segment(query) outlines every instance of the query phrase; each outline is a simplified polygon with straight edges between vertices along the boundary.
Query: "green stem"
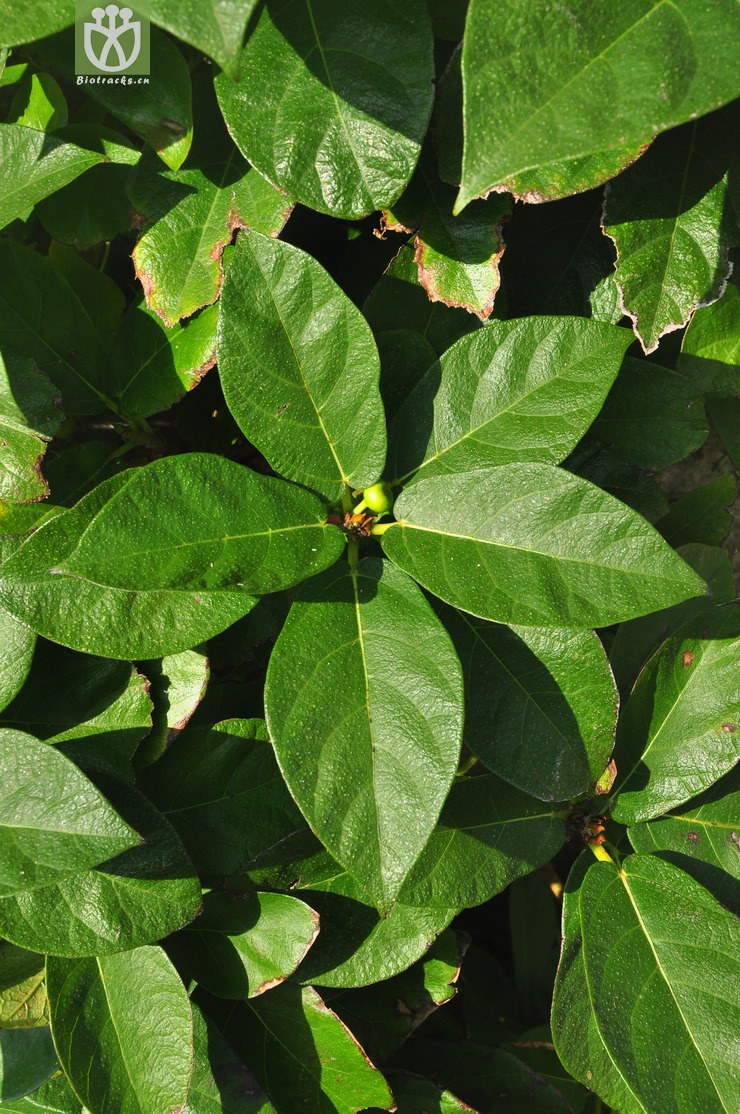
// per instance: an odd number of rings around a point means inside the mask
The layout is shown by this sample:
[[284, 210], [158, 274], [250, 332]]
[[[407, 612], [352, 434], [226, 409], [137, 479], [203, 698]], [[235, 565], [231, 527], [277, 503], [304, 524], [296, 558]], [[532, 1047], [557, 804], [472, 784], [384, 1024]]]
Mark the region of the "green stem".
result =
[[349, 565], [351, 570], [356, 569], [359, 558], [359, 543], [353, 539], [349, 539], [347, 551]]
[[590, 842], [589, 846], [596, 858], [601, 861], [609, 862], [615, 865], [612, 857], [603, 845], [598, 845]]
[[389, 529], [397, 523], [393, 522], [390, 522], [388, 523], [379, 523], [372, 526], [370, 532], [373, 537], [381, 536]]

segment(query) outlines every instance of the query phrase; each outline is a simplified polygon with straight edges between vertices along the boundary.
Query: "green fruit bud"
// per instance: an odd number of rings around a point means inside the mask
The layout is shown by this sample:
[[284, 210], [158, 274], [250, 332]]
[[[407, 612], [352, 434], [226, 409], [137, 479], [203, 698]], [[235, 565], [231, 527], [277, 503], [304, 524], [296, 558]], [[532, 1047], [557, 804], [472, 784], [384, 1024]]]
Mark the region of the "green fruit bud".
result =
[[368, 509], [375, 514], [381, 515], [387, 513], [393, 506], [393, 496], [391, 488], [389, 484], [384, 482], [379, 482], [367, 489], [363, 493], [363, 501]]

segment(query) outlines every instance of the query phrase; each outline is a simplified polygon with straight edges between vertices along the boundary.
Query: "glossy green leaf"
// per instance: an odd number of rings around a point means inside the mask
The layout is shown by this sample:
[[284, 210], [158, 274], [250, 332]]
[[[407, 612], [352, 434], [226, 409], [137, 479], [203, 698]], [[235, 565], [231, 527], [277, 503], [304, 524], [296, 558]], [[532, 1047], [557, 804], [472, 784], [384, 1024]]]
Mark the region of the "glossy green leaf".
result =
[[241, 234], [229, 264], [222, 297], [218, 331], [218, 362], [226, 403], [243, 431], [276, 470], [288, 478], [315, 488], [329, 499], [337, 499], [346, 485], [365, 489], [380, 477], [386, 450], [384, 415], [378, 387], [379, 362], [372, 334], [360, 313], [313, 258], [288, 244], [248, 231]]
[[129, 850], [91, 870], [83, 871], [0, 902], [4, 934], [19, 946], [60, 956], [107, 955], [154, 942], [190, 923], [201, 908], [201, 891], [194, 869], [172, 827], [133, 786], [109, 774], [96, 773], [96, 779], [120, 813], [140, 833], [143, 840]]
[[263, 893], [240, 898], [217, 892], [205, 894], [203, 914], [170, 942], [171, 953], [180, 966], [205, 989], [219, 997], [229, 999], [252, 998], [274, 988], [293, 973], [313, 943], [319, 930], [319, 917], [311, 908], [295, 897], [283, 894]]
[[193, 1071], [187, 1103], [182, 1114], [275, 1114], [274, 1108], [267, 1099], [249, 1070], [229, 1045], [213, 1021], [193, 1001], [191, 1005], [193, 1018]]
[[16, 218], [28, 213], [36, 202], [56, 191], [89, 168], [103, 160], [101, 155], [78, 147], [23, 124], [0, 124], [0, 227], [4, 227]]
[[[296, 885], [296, 892], [315, 907], [321, 918], [321, 933], [297, 973], [302, 980], [326, 986], [355, 987], [377, 982], [398, 974], [420, 958], [460, 910], [486, 902], [518, 877], [549, 861], [561, 847], [566, 833], [559, 812], [504, 784], [494, 774], [457, 779], [446, 802], [438, 824], [386, 917], [378, 914], [364, 888], [324, 853], [262, 874], [264, 884]], [[260, 874], [252, 875], [260, 885]]]
[[408, 329], [398, 329], [378, 332], [376, 339], [381, 364], [380, 389], [387, 420], [390, 422], [403, 402], [437, 359], [435, 351], [425, 337]]
[[87, 772], [100, 766], [112, 768], [125, 777], [131, 777], [131, 759], [137, 746], [150, 727], [152, 707], [146, 679], [128, 663], [76, 653], [42, 640], [37, 645], [30, 673], [18, 695], [0, 715], [1, 725], [25, 731], [46, 742], [60, 746], [63, 752]]
[[618, 173], [655, 134], [723, 105], [738, 95], [735, 56], [740, 27], [736, 6], [728, 0], [707, 6], [699, 0], [677, 0], [671, 6], [649, 0], [633, 0], [615, 7], [602, 0], [595, 9], [591, 0], [579, 0], [568, 10], [541, 3], [522, 5], [516, 0], [470, 0], [462, 58], [464, 93], [464, 136], [463, 179], [457, 208], [497, 186], [529, 200], [545, 200], [590, 188]]
[[740, 857], [738, 853], [740, 834], [740, 766], [736, 768], [702, 794], [674, 810], [650, 821], [631, 826], [628, 835], [634, 850], [643, 853], [655, 853], [690, 874], [736, 915], [740, 915]]
[[[21, 900], [40, 887], [64, 880], [136, 845], [139, 837], [82, 772], [59, 751], [20, 731], [4, 729], [0, 731], [0, 759], [2, 803], [0, 834], [0, 900]], [[3, 923], [3, 935], [11, 935]]]
[[215, 60], [224, 71], [232, 75], [237, 68], [242, 41], [247, 23], [257, 4], [256, 0], [195, 0], [151, 0], [149, 7], [151, 18], [156, 24]]
[[454, 997], [468, 938], [449, 929], [439, 936], [425, 956], [416, 964], [394, 978], [383, 981], [371, 987], [340, 991], [332, 996], [325, 995], [328, 1003], [350, 1029], [374, 1061], [384, 1063], [409, 1036], [439, 1007], [450, 1001]]
[[720, 300], [696, 311], [683, 338], [678, 363], [679, 368], [699, 390], [711, 395], [730, 397], [740, 393], [740, 288], [735, 281], [730, 281]]
[[[260, 594], [290, 587], [333, 563], [345, 547], [341, 533], [325, 523], [325, 508], [314, 495], [275, 478], [263, 476], [225, 459], [206, 454], [188, 454], [158, 460], [146, 467], [129, 472], [124, 483], [92, 520], [73, 552], [65, 558], [58, 571], [91, 583], [129, 591], [170, 590], [187, 594], [236, 590]], [[152, 506], [161, 508], [156, 520], [149, 513]]]
[[648, 152], [607, 187], [603, 221], [604, 231], [614, 240], [617, 250], [616, 280], [621, 292], [623, 305], [645, 352], [655, 351], [662, 334], [683, 327], [698, 305], [718, 299], [731, 268], [728, 255], [737, 228], [726, 201], [728, 164], [734, 144], [724, 112], [705, 120], [694, 121], [657, 139]]
[[52, 1008], [52, 1033], [62, 1066], [79, 1097], [95, 1114], [139, 1114], [143, 1111], [171, 1111], [184, 1105], [189, 1087], [192, 1064], [192, 1016], [187, 994], [165, 953], [158, 947], [145, 947], [111, 956], [77, 959], [48, 958], [47, 977]]
[[651, 819], [698, 794], [727, 772], [740, 759], [740, 673], [737, 668], [740, 638], [701, 639], [677, 635], [669, 639], [642, 672], [620, 716], [616, 756], [619, 775], [615, 788], [614, 817], [621, 823], [633, 823]]
[[732, 1054], [738, 1023], [737, 970], [733, 960], [740, 942], [737, 920], [686, 874], [653, 855], [633, 855], [623, 861], [621, 871], [611, 862], [593, 862], [565, 908], [565, 946], [554, 999], [553, 1030], [557, 1050], [567, 1070], [623, 1114], [637, 1114], [656, 1109], [730, 1111], [737, 1107], [738, 1087]]
[[196, 122], [195, 144], [186, 167], [176, 172], [165, 170], [156, 156], [144, 156], [129, 182], [129, 193], [143, 230], [132, 256], [150, 308], [158, 313], [168, 327], [219, 297], [223, 280], [222, 253], [237, 228], [251, 227], [267, 235], [278, 235], [292, 209], [292, 202], [250, 168], [230, 139], [215, 105], [211, 114], [202, 111]]
[[694, 385], [683, 375], [654, 363], [625, 356], [622, 367], [601, 411], [589, 431], [588, 438], [602, 443], [617, 457], [649, 470], [659, 471], [684, 458], [704, 442], [708, 431], [703, 405]]
[[546, 464], [517, 464], [416, 480], [398, 499], [394, 511], [399, 521], [383, 535], [383, 547], [390, 558], [445, 601], [484, 618], [527, 625], [584, 627], [603, 626], [701, 594], [704, 584], [665, 544], [649, 524], [616, 500], [580, 478]]
[[66, 0], [31, 0], [21, 7], [10, 9], [3, 15], [3, 40], [9, 46], [27, 43], [43, 36], [49, 35], [70, 25], [74, 19], [74, 7]]
[[283, 782], [262, 720], [232, 720], [209, 727], [190, 728], [178, 738], [164, 756], [144, 773], [141, 784], [145, 791], [176, 829], [198, 869], [205, 874], [224, 875], [233, 873], [295, 832], [303, 829], [305, 824]]
[[676, 547], [694, 543], [712, 546], [720, 545], [726, 538], [732, 526], [733, 518], [730, 510], [737, 497], [737, 484], [733, 474], [725, 473], [717, 476], [681, 496], [672, 503], [668, 513], [656, 523], [656, 527], [669, 544]]
[[478, 317], [456, 307], [450, 307], [441, 302], [432, 302], [419, 281], [413, 246], [407, 244], [401, 249], [368, 297], [362, 310], [373, 331], [412, 330], [425, 338], [439, 355], [462, 336], [481, 327]]
[[462, 674], [450, 640], [416, 585], [399, 570], [378, 559], [367, 558], [353, 570], [349, 565], [328, 571], [321, 581], [314, 581], [294, 605], [270, 659], [265, 694], [267, 721], [281, 770], [292, 793], [311, 826], [338, 861], [362, 881], [380, 907], [388, 908], [434, 827], [457, 766], [462, 728]]
[[588, 319], [533, 317], [515, 321], [493, 321], [489, 326], [456, 342], [429, 370], [398, 412], [389, 436], [389, 472], [404, 480], [418, 468], [417, 477], [464, 472], [478, 467], [525, 461], [560, 462], [576, 445], [598, 413], [615, 378], [632, 336], [625, 330]]
[[45, 1027], [36, 1029], [22, 1030], [0, 1030], [0, 1103], [4, 1105], [9, 1101], [20, 1098], [35, 1090], [49, 1078], [58, 1067], [57, 1059], [49, 1030]]
[[164, 658], [142, 663], [141, 668], [148, 680], [148, 692], [153, 703], [151, 731], [136, 753], [135, 764], [137, 769], [142, 769], [158, 759], [177, 738], [188, 722], [205, 694], [210, 674], [208, 658], [201, 651], [188, 650]]
[[229, 1012], [224, 1031], [227, 1038], [244, 1057], [278, 1110], [288, 1110], [297, 1104], [320, 1114], [353, 1114], [368, 1107], [390, 1110], [393, 1104], [388, 1085], [348, 1030], [311, 987], [302, 988], [289, 984], [248, 1002], [235, 1004]]
[[19, 124], [44, 132], [51, 132], [66, 125], [68, 121], [67, 104], [62, 90], [53, 75], [45, 73], [32, 73], [27, 71], [19, 82], [10, 107], [7, 122]]
[[[95, 414], [107, 409], [109, 402], [103, 390], [102, 373], [106, 341], [93, 300], [101, 293], [87, 287], [84, 298], [48, 258], [13, 240], [0, 239], [0, 345], [5, 356], [29, 357], [61, 392], [64, 411], [69, 414]], [[93, 270], [95, 284], [103, 287], [111, 280]]]
[[439, 613], [452, 637], [464, 670], [466, 700], [464, 744], [491, 770], [510, 783], [542, 800], [560, 801], [589, 792], [606, 767], [613, 746], [617, 705], [617, 695], [609, 664], [600, 641], [594, 632], [517, 626], [510, 628], [481, 620], [446, 607]]
[[49, 1022], [43, 956], [17, 947], [5, 941], [0, 941], [0, 1030], [21, 1028], [26, 1029], [47, 1026]]
[[40, 464], [48, 442], [59, 427], [63, 416], [59, 407], [59, 397], [53, 384], [42, 374], [37, 371], [30, 359], [10, 356], [5, 361], [0, 355], [0, 499], [23, 503], [38, 501], [48, 494], [48, 486], [41, 472]]
[[107, 393], [115, 400], [118, 411], [126, 417], [136, 421], [166, 409], [199, 383], [203, 376], [215, 363], [216, 331], [218, 308], [210, 305], [185, 325], [175, 324], [174, 328], [166, 329], [155, 313], [134, 302], [124, 319], [118, 335], [109, 353], [106, 380]]
[[511, 216], [511, 199], [505, 196], [494, 197], [469, 208], [464, 215], [452, 216], [456, 189], [439, 179], [431, 154], [423, 158], [407, 190], [383, 217], [387, 229], [414, 232], [415, 259], [421, 284], [431, 300], [463, 308], [483, 319], [490, 316], [500, 283], [499, 262], [504, 250], [502, 224]]
[[36, 640], [36, 636], [28, 627], [12, 618], [8, 613], [0, 608], [0, 709], [4, 709], [21, 689], [30, 669]]
[[238, 81], [217, 77], [216, 91], [228, 126], [243, 154], [263, 175], [305, 206], [339, 217], [358, 218], [395, 201], [412, 176], [432, 107], [432, 34], [426, 7], [420, 0], [408, 0], [402, 8], [391, 8], [387, 0], [341, 3], [336, 0], [268, 0], [242, 52]]
[[667, 513], [670, 504], [654, 479], [636, 466], [620, 460], [608, 450], [591, 444], [584, 440], [564, 463], [568, 470], [595, 484], [633, 509], [653, 524]]
[[128, 233], [132, 226], [131, 208], [126, 192], [126, 185], [131, 171], [128, 164], [103, 163], [93, 167], [61, 189], [39, 202], [35, 211], [42, 225], [52, 238], [79, 251], [86, 251], [98, 244], [112, 240], [118, 234]]

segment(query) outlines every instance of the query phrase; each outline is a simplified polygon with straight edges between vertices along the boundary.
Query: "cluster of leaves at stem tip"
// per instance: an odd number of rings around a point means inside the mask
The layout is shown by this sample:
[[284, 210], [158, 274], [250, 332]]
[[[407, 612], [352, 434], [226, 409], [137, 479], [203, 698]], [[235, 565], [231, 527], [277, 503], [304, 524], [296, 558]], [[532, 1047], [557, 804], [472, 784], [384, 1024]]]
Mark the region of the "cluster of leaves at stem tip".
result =
[[358, 1111], [543, 1114], [731, 1114], [740, 1110], [740, 776], [740, 617], [734, 604], [732, 508], [740, 456], [740, 289], [732, 272], [740, 209], [740, 12], [736, 0], [228, 0], [149, 0], [149, 80], [77, 81], [73, 0], [25, 0], [0, 11], [0, 1106], [7, 1114], [353, 1114]]

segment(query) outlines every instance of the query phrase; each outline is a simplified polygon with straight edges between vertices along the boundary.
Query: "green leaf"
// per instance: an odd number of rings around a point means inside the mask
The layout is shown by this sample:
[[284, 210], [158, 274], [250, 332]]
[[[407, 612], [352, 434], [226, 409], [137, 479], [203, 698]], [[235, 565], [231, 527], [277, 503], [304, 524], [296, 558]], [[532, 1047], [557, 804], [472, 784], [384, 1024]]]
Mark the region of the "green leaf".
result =
[[[150, 75], [148, 81], [129, 85], [93, 81], [85, 86], [86, 93], [109, 114], [124, 124], [156, 151], [162, 161], [172, 170], [179, 169], [190, 150], [193, 134], [191, 83], [189, 67], [182, 53], [167, 35], [152, 27], [150, 31]], [[74, 31], [70, 30], [47, 40], [36, 49], [45, 65], [74, 82]]]
[[613, 863], [593, 862], [566, 906], [564, 951], [554, 998], [553, 1033], [558, 1053], [568, 1071], [625, 1114], [665, 1108], [668, 1095], [672, 1110], [730, 1111], [738, 1105], [737, 1079], [730, 1056], [740, 1018], [737, 1003], [737, 970], [732, 958], [740, 945], [738, 921], [686, 874], [653, 855], [633, 855], [624, 860], [620, 871]]
[[636, 851], [644, 853], [652, 852], [690, 874], [736, 915], [740, 915], [740, 858], [738, 851], [740, 820], [740, 766], [736, 768], [702, 794], [678, 808], [648, 822], [631, 826], [628, 833], [630, 841]]
[[169, 407], [197, 385], [216, 360], [216, 328], [218, 317], [218, 308], [210, 305], [185, 325], [175, 324], [174, 328], [166, 329], [157, 315], [139, 303], [133, 303], [124, 319], [118, 335], [109, 353], [105, 388], [114, 401], [119, 412], [131, 420], [138, 421]]
[[481, 322], [477, 317], [455, 307], [450, 307], [441, 302], [431, 302], [419, 280], [413, 245], [404, 245], [364, 303], [363, 312], [373, 331], [412, 330], [425, 338], [439, 355], [462, 336], [481, 327]]
[[700, 630], [706, 621], [717, 615], [717, 606], [735, 599], [735, 589], [731, 559], [726, 550], [695, 544], [680, 547], [679, 554], [708, 584], [708, 594], [620, 625], [611, 644], [609, 652], [610, 662], [620, 692], [628, 694], [641, 668], [665, 639], [687, 625]]
[[632, 508], [652, 523], [668, 512], [668, 501], [654, 479], [636, 466], [617, 459], [610, 451], [583, 441], [564, 463], [568, 470], [595, 484]]
[[362, 886], [325, 854], [271, 871], [250, 874], [257, 884], [296, 885], [296, 892], [311, 902], [321, 917], [321, 933], [297, 973], [302, 981], [328, 986], [355, 987], [391, 978], [419, 959], [460, 910], [484, 903], [522, 875], [549, 861], [562, 846], [566, 832], [559, 812], [504, 784], [492, 774], [457, 779], [445, 804], [440, 820], [387, 915], [379, 914]]
[[616, 277], [624, 306], [645, 352], [655, 351], [662, 334], [683, 327], [699, 304], [715, 301], [722, 291], [731, 267], [727, 253], [736, 236], [734, 220], [728, 214], [727, 197], [728, 165], [733, 149], [727, 135], [729, 121], [723, 112], [704, 120], [694, 121], [657, 139], [648, 152], [607, 187], [603, 219], [604, 232], [614, 240], [618, 255]]
[[149, 7], [151, 18], [156, 24], [215, 60], [224, 71], [231, 75], [236, 71], [245, 29], [250, 17], [257, 5], [257, 0], [201, 0], [152, 0]]
[[30, 669], [36, 640], [36, 636], [28, 627], [12, 618], [8, 613], [0, 608], [0, 710], [5, 708], [13, 699], [22, 687]]
[[621, 714], [617, 737], [616, 761], [619, 773], [612, 814], [619, 822], [628, 824], [651, 819], [698, 794], [727, 772], [740, 759], [740, 676], [737, 667], [740, 638], [704, 639], [676, 635], [667, 641], [642, 672]]
[[[80, 770], [59, 751], [22, 732], [4, 729], [0, 733], [0, 765], [2, 792], [2, 821], [0, 827], [0, 898], [3, 902], [74, 875], [136, 845], [139, 837]], [[4, 922], [3, 933], [10, 938], [11, 934]]]
[[[96, 414], [106, 409], [110, 402], [103, 392], [102, 371], [107, 338], [102, 335], [93, 300], [102, 291], [86, 290], [86, 297], [43, 255], [13, 240], [0, 239], [0, 342], [4, 357], [17, 356], [30, 358], [61, 392], [64, 410], [69, 414]], [[95, 284], [104, 287], [111, 280], [89, 268], [95, 278]]]
[[67, 104], [60, 86], [52, 75], [45, 73], [32, 73], [26, 70], [14, 95], [6, 122], [20, 124], [44, 132], [50, 132], [66, 125], [68, 120]]
[[14, 8], [3, 14], [3, 40], [9, 47], [30, 42], [43, 36], [50, 35], [72, 24], [74, 17], [74, 7], [66, 0], [30, 0], [21, 7]]
[[232, 720], [209, 727], [190, 728], [176, 740], [162, 758], [144, 773], [141, 782], [143, 788], [175, 828], [200, 872], [215, 875], [230, 875], [293, 833], [304, 828], [305, 824], [286, 788], [276, 763], [263, 720]]
[[58, 1067], [57, 1059], [49, 1030], [46, 1027], [26, 1030], [0, 1030], [0, 1103], [4, 1104], [9, 1101], [20, 1098], [35, 1090], [49, 1078]]
[[100, 243], [113, 240], [116, 235], [128, 232], [132, 226], [132, 216], [126, 192], [126, 185], [130, 172], [130, 166], [104, 163], [93, 167], [78, 178], [38, 203], [36, 213], [42, 225], [52, 238], [79, 251], [86, 251]]
[[598, 413], [617, 374], [632, 336], [625, 330], [592, 320], [573, 318], [530, 317], [519, 321], [495, 321], [480, 331], [459, 340], [428, 371], [399, 410], [389, 435], [389, 468], [392, 475], [405, 479], [418, 469], [417, 476], [445, 475], [480, 467], [524, 461], [560, 462], [575, 447]]
[[672, 4], [640, 2], [617, 6], [601, 4], [595, 12], [590, 0], [578, 0], [569, 8], [543, 9], [538, 5], [522, 5], [516, 0], [470, 0], [462, 57], [464, 92], [464, 137], [463, 180], [457, 204], [458, 211], [474, 198], [497, 186], [529, 200], [544, 200], [589, 188], [617, 174], [655, 134], [723, 105], [738, 95], [735, 60], [738, 17], [735, 5], [725, 0], [708, 7], [699, 0], [678, 0]]
[[270, 659], [265, 692], [267, 723], [284, 778], [310, 825], [335, 858], [361, 880], [379, 906], [387, 910], [434, 827], [457, 766], [462, 728], [462, 675], [451, 641], [416, 585], [398, 570], [379, 559], [367, 558], [355, 568], [339, 566], [311, 584], [293, 606]]
[[101, 766], [114, 769], [124, 777], [132, 778], [131, 759], [138, 744], [150, 728], [152, 707], [146, 679], [128, 663], [76, 653], [44, 641], [38, 641], [30, 673], [18, 695], [0, 715], [1, 725], [27, 732], [44, 741], [61, 747], [63, 753], [87, 771]]
[[187, 1103], [182, 1114], [275, 1114], [274, 1108], [268, 1101], [253, 1076], [226, 1041], [213, 1021], [201, 1011], [196, 1003], [191, 1003], [193, 1018], [193, 1071]]
[[708, 431], [703, 405], [694, 385], [683, 375], [661, 365], [627, 356], [602, 409], [589, 431], [588, 439], [601, 442], [617, 457], [649, 470], [660, 471], [687, 456], [704, 442]]
[[740, 469], [740, 397], [728, 399], [707, 399], [707, 411], [713, 427], [719, 437], [730, 460], [736, 469]]
[[210, 674], [209, 659], [200, 651], [188, 650], [164, 658], [142, 663], [141, 668], [148, 680], [148, 691], [153, 703], [151, 731], [136, 753], [135, 764], [137, 769], [142, 769], [161, 757], [187, 724], [205, 694]]
[[270, 990], [290, 976], [307, 953], [319, 931], [319, 916], [305, 903], [290, 895], [265, 893], [235, 898], [226, 893], [212, 892], [204, 896], [204, 912], [188, 927], [169, 942], [170, 951], [179, 965], [205, 989], [219, 997], [227, 999], [251, 998]]
[[145, 947], [111, 956], [77, 959], [48, 958], [47, 977], [52, 1008], [52, 1029], [56, 1049], [66, 1074], [82, 1102], [97, 1114], [138, 1114], [142, 1111], [170, 1111], [184, 1105], [189, 1087], [192, 1062], [192, 1018], [189, 1000], [178, 976], [161, 948]]
[[414, 232], [415, 257], [420, 281], [431, 301], [461, 307], [485, 320], [492, 313], [496, 294], [500, 284], [499, 262], [504, 250], [502, 225], [511, 215], [511, 198], [494, 197], [470, 207], [464, 215], [452, 216], [456, 190], [438, 177], [432, 156], [423, 158], [407, 190], [384, 216], [384, 226], [393, 231]]
[[224, 1029], [225, 1036], [244, 1057], [271, 1099], [280, 1110], [289, 1110], [297, 1105], [321, 1114], [353, 1114], [370, 1106], [390, 1111], [393, 1104], [392, 1096], [383, 1077], [368, 1059], [350, 1032], [326, 1005], [314, 989], [287, 984], [248, 1002], [234, 1004], [229, 1011]]
[[517, 464], [416, 480], [397, 501], [394, 512], [400, 521], [383, 535], [383, 547], [390, 558], [443, 600], [483, 618], [526, 625], [583, 627], [604, 626], [701, 594], [703, 583], [669, 548], [646, 521], [605, 493], [577, 477], [546, 464]]
[[16, 218], [28, 213], [36, 202], [53, 193], [94, 165], [103, 161], [102, 156], [21, 124], [0, 124], [0, 228], [4, 227]]
[[730, 512], [737, 495], [737, 482], [731, 473], [717, 476], [693, 490], [687, 492], [672, 503], [669, 512], [657, 522], [656, 527], [670, 545], [676, 547], [694, 543], [712, 546], [720, 545], [726, 538], [732, 526], [733, 517]]
[[[185, 454], [162, 459], [128, 473], [126, 480], [92, 520], [73, 552], [67, 556], [58, 571], [98, 585], [131, 591], [172, 590], [193, 597], [193, 593], [238, 590], [260, 594], [290, 587], [333, 563], [344, 549], [344, 539], [337, 529], [326, 524], [324, 506], [314, 495], [277, 478], [264, 476], [212, 454]], [[149, 511], [152, 505], [162, 508], [155, 520]]]
[[735, 281], [730, 281], [721, 299], [709, 306], [699, 308], [694, 315], [684, 335], [678, 362], [679, 370], [688, 377], [698, 390], [711, 395], [730, 397], [740, 392], [740, 288]]
[[21, 1099], [5, 1104], [3, 1114], [84, 1114], [83, 1108], [76, 1097], [63, 1073], [59, 1071], [39, 1088], [32, 1093]]
[[278, 235], [290, 213], [293, 203], [250, 168], [230, 139], [215, 105], [212, 112], [196, 120], [196, 140], [186, 167], [176, 172], [164, 170], [155, 156], [144, 156], [130, 179], [129, 194], [143, 230], [133, 254], [136, 273], [143, 286], [149, 307], [158, 313], [168, 327], [218, 298], [223, 282], [222, 253], [237, 228], [251, 227], [268, 235]]
[[218, 362], [226, 403], [245, 434], [267, 458], [272, 467], [290, 479], [311, 486], [333, 501], [338, 498], [346, 484], [361, 489], [371, 485], [381, 475], [386, 449], [384, 414], [378, 387], [379, 361], [372, 335], [361, 314], [314, 259], [293, 246], [247, 230], [241, 234], [227, 269], [218, 328]]
[[343, 219], [362, 217], [395, 201], [413, 175], [432, 106], [433, 57], [431, 29], [425, 3], [409, 0], [400, 9], [380, 0], [340, 4], [335, 0], [268, 0], [242, 52], [240, 75], [236, 82], [222, 75], [214, 82], [226, 123], [242, 153], [264, 176], [308, 207]]
[[590, 791], [606, 767], [613, 745], [616, 722], [617, 695], [609, 664], [599, 639], [594, 632], [526, 627], [510, 628], [481, 620], [446, 607], [439, 614], [450, 633], [463, 666], [467, 699], [463, 742], [493, 773], [541, 800], [561, 801]]
[[43, 374], [39, 373], [30, 359], [10, 356], [5, 361], [0, 354], [0, 499], [24, 503], [38, 501], [48, 494], [49, 488], [41, 473], [40, 466], [47, 444], [62, 422], [58, 395], [54, 386]]
[[425, 337], [408, 329], [398, 329], [378, 332], [376, 339], [381, 364], [380, 389], [386, 416], [389, 422], [394, 417], [400, 406], [436, 360], [436, 352]]
[[532, 1021], [549, 1015], [554, 980], [558, 963], [561, 941], [560, 923], [561, 907], [553, 892], [553, 879], [551, 868], [544, 868], [517, 879], [509, 889], [509, 921], [515, 985], [522, 999], [524, 1017]]
[[470, 1114], [471, 1108], [446, 1090], [442, 1091], [430, 1081], [412, 1076], [393, 1073], [391, 1081], [398, 1114]]
[[21, 1028], [25, 1029], [47, 1026], [49, 1022], [43, 956], [17, 947], [5, 941], [0, 941], [0, 1030]]
[[15, 897], [0, 900], [4, 934], [17, 945], [59, 956], [106, 955], [152, 943], [185, 926], [201, 909], [201, 890], [192, 865], [170, 824], [133, 786], [109, 774], [96, 773], [96, 779], [123, 817], [141, 833], [143, 842], [92, 870], [81, 871], [50, 884], [42, 884]]
[[439, 1007], [451, 1000], [456, 994], [456, 984], [468, 941], [467, 937], [448, 929], [439, 936], [422, 960], [401, 974], [370, 987], [342, 991], [330, 996], [325, 995], [327, 1002], [356, 1036], [373, 1060], [384, 1063], [409, 1036]]

